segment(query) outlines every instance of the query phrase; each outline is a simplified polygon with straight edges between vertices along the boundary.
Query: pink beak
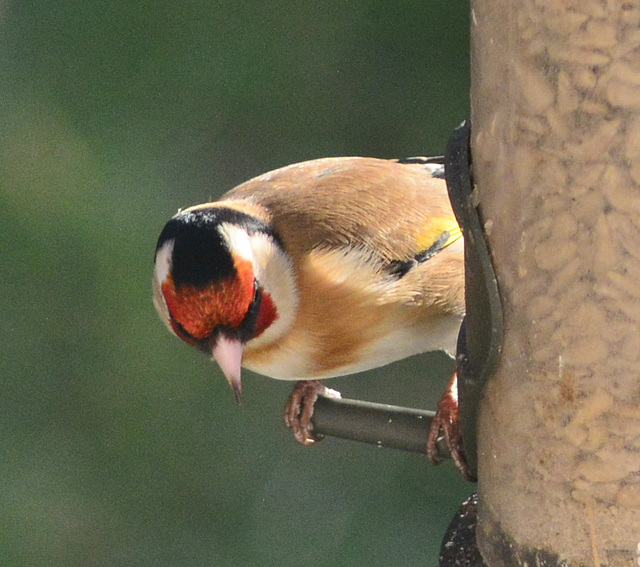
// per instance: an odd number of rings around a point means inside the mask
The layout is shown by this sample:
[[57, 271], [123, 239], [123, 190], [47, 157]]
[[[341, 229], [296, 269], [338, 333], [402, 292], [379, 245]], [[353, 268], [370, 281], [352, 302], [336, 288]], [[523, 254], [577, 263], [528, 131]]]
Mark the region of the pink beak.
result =
[[240, 405], [242, 402], [242, 391], [241, 368], [244, 344], [238, 339], [234, 338], [229, 338], [224, 335], [220, 335], [217, 340], [212, 350], [213, 357], [220, 367], [234, 392], [236, 402]]

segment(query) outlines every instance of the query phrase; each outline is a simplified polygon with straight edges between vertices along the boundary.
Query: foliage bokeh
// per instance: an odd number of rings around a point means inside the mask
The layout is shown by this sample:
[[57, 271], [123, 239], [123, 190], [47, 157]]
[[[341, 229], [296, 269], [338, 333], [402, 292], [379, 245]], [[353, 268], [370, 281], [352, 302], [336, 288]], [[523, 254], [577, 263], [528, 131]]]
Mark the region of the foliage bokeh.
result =
[[[328, 440], [309, 450], [296, 445], [282, 423], [282, 408], [291, 385], [247, 374], [245, 407], [238, 409], [216, 366], [166, 333], [154, 312], [149, 295], [154, 243], [165, 221], [179, 208], [213, 198], [249, 177], [292, 162], [332, 155], [392, 157], [441, 154], [451, 131], [468, 113], [468, 4], [433, 0], [386, 3], [367, 0], [300, 2], [37, 1], [0, 1], [0, 192], [1, 356], [0, 565], [280, 566], [296, 565], [351, 566], [436, 565], [439, 545], [448, 522], [471, 486], [463, 483], [449, 464], [434, 470], [423, 457]], [[332, 385], [350, 396], [420, 407], [434, 407], [452, 365], [443, 355], [424, 355], [357, 377], [334, 380]]]

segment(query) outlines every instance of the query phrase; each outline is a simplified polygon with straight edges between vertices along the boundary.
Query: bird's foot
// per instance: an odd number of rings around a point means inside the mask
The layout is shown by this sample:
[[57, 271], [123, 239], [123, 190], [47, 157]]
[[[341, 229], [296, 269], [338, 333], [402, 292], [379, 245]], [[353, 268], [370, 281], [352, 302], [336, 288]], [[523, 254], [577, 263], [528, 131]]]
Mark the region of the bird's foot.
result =
[[450, 383], [439, 403], [436, 414], [433, 419], [430, 429], [427, 442], [427, 455], [432, 463], [436, 465], [441, 463], [442, 459], [438, 457], [436, 445], [441, 431], [454, 463], [463, 476], [468, 480], [473, 480], [473, 476], [469, 470], [464, 454], [460, 432], [457, 383], [457, 375], [455, 372]]
[[308, 447], [323, 438], [313, 433], [313, 426], [312, 419], [315, 403], [320, 396], [340, 397], [340, 393], [334, 390], [327, 388], [321, 381], [315, 380], [297, 382], [290, 396], [285, 408], [285, 423], [293, 432], [295, 439], [300, 443]]

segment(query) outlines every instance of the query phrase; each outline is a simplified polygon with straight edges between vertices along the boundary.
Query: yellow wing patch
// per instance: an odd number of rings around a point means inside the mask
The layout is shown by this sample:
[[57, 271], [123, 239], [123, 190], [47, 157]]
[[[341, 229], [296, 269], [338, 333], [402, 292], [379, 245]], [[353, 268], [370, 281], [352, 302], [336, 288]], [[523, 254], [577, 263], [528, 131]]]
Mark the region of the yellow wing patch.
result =
[[428, 250], [441, 239], [446, 232], [448, 236], [444, 242], [441, 242], [439, 248], [443, 248], [459, 240], [462, 236], [462, 232], [454, 217], [437, 217], [432, 219], [428, 226], [424, 227], [424, 230], [418, 233], [416, 241], [417, 249], [421, 251]]

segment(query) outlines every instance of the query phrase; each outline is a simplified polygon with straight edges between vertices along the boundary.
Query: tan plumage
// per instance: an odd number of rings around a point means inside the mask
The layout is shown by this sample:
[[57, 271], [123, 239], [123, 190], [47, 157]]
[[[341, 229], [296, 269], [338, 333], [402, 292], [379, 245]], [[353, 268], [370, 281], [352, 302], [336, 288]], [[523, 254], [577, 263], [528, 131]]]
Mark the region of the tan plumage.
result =
[[[330, 158], [286, 167], [243, 184], [225, 195], [224, 200], [259, 206], [261, 214], [270, 221], [285, 243], [297, 273], [300, 301], [298, 318], [287, 337], [266, 349], [245, 349], [246, 365], [258, 370], [281, 350], [307, 350], [312, 355], [304, 374], [313, 377], [322, 377], [370, 368], [401, 357], [406, 351], [401, 348], [396, 356], [390, 349], [381, 356], [368, 346], [377, 345], [387, 335], [406, 332], [424, 334], [431, 349], [454, 347], [449, 341], [450, 330], [437, 325], [453, 316], [457, 320], [464, 312], [464, 284], [461, 245], [445, 248], [431, 259], [417, 266], [401, 279], [390, 278], [382, 269], [392, 261], [407, 261], [433, 244], [443, 231], [455, 223], [443, 179], [432, 178], [428, 167], [367, 158]], [[441, 330], [445, 335], [428, 342], [425, 335]], [[291, 374], [286, 377], [299, 380], [300, 375]], [[458, 321], [453, 324], [455, 334]]]
[[[401, 161], [354, 157], [321, 159], [288, 166], [255, 178], [226, 193], [219, 201], [194, 206], [179, 212], [167, 224], [158, 241], [154, 279], [154, 298], [159, 314], [170, 329], [182, 339], [214, 355], [239, 398], [241, 389], [240, 364], [267, 376], [288, 380], [312, 380], [358, 372], [426, 351], [442, 349], [452, 353], [464, 310], [463, 241], [449, 202], [441, 166], [426, 158]], [[440, 424], [455, 442], [455, 381], [451, 384], [446, 416], [435, 423], [429, 443], [432, 454]], [[297, 430], [296, 437], [306, 444], [314, 439], [299, 426], [296, 405], [287, 413], [287, 423]]]
[[[449, 203], [444, 180], [431, 175], [436, 166], [367, 158], [327, 158], [286, 167], [250, 180], [225, 194], [220, 201], [196, 206], [186, 211], [219, 207], [231, 208], [257, 217], [271, 225], [280, 238], [290, 259], [297, 293], [297, 311], [287, 331], [267, 342], [263, 340], [248, 341], [244, 348], [243, 365], [260, 373], [280, 379], [302, 379], [323, 378], [365, 370], [423, 351], [442, 349], [452, 351], [464, 304], [462, 240]], [[429, 248], [447, 230], [452, 242], [428, 260], [418, 263], [400, 278], [391, 275], [388, 268], [395, 262], [407, 262]]]
[[456, 226], [443, 179], [432, 176], [434, 166], [430, 164], [403, 164], [393, 160], [353, 157], [349, 158], [326, 158], [291, 165], [257, 177], [238, 186], [224, 195], [222, 200], [246, 202], [259, 207], [255, 212], [272, 222], [292, 255], [302, 254], [316, 248], [361, 247], [369, 254], [384, 261], [409, 258], [430, 246], [441, 231]]

